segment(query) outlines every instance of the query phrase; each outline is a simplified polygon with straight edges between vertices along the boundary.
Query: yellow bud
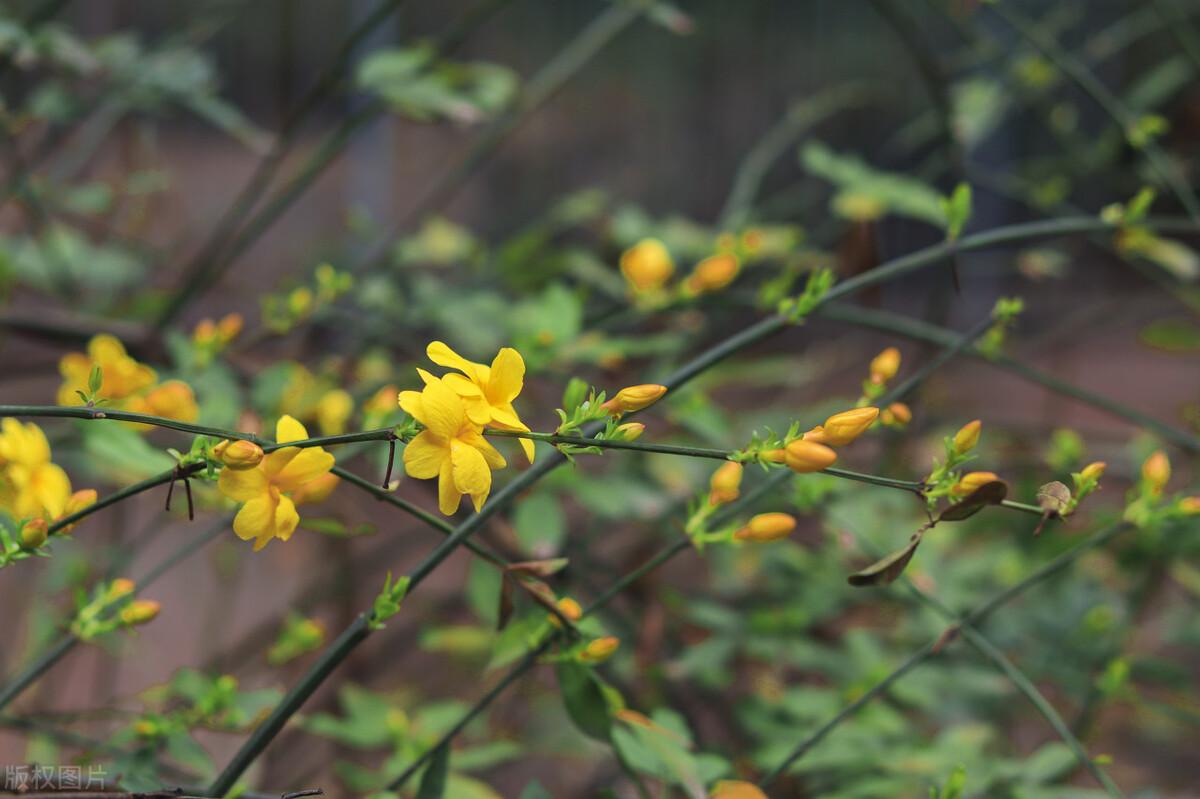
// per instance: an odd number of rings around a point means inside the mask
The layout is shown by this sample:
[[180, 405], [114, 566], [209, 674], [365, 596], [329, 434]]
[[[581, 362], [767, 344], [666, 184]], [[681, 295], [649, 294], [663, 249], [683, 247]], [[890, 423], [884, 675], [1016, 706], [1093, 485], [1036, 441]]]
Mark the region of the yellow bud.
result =
[[218, 334], [216, 324], [210, 319], [207, 318], [200, 321], [193, 330], [193, 342], [199, 346], [207, 346], [216, 341]]
[[328, 498], [340, 482], [340, 478], [336, 475], [326, 472], [307, 481], [291, 492], [291, 497], [294, 503], [298, 505], [318, 503]]
[[25, 522], [22, 526], [20, 532], [20, 536], [21, 546], [26, 549], [37, 549], [45, 543], [48, 537], [48, 526], [46, 522], [43, 518], [36, 518]]
[[1142, 466], [1142, 477], [1153, 494], [1160, 493], [1169, 481], [1171, 474], [1171, 467], [1167, 455], [1161, 450], [1157, 450], [1146, 459]]
[[151, 738], [156, 736], [159, 731], [158, 725], [152, 721], [147, 719], [140, 719], [134, 725], [134, 731], [139, 737], [146, 738]]
[[911, 410], [907, 404], [901, 402], [891, 403], [881, 414], [881, 422], [886, 425], [891, 426], [903, 426], [908, 424], [912, 418], [912, 414]]
[[953, 447], [955, 454], [962, 455], [973, 449], [977, 444], [980, 436], [982, 424], [980, 420], [973, 420], [961, 428], [955, 435], [953, 441]]
[[598, 664], [610, 658], [620, 646], [620, 640], [612, 635], [591, 640], [577, 656], [583, 663]]
[[149, 414], [192, 423], [198, 418], [199, 412], [193, 391], [188, 384], [178, 380], [171, 380], [163, 383], [148, 393], [144, 398]]
[[[556, 602], [556, 606], [560, 614], [565, 618], [572, 622], [578, 621], [582, 616], [582, 608], [577, 601], [569, 597], [563, 597]], [[558, 617], [553, 614], [549, 614], [549, 621], [553, 626], [561, 628], [562, 623]]]
[[109, 598], [116, 599], [125, 596], [133, 592], [135, 588], [135, 582], [127, 578], [117, 578], [110, 583], [109, 592]]
[[794, 517], [785, 513], [774, 512], [755, 515], [747, 525], [735, 532], [733, 537], [737, 540], [760, 543], [776, 541], [787, 537], [795, 529], [796, 523]]
[[601, 405], [601, 408], [607, 411], [614, 416], [641, 410], [651, 405], [661, 398], [668, 391], [665, 386], [654, 384], [643, 384], [623, 388], [612, 398]]
[[242, 316], [237, 313], [230, 313], [221, 319], [217, 325], [217, 332], [222, 344], [227, 345], [239, 335], [244, 326], [244, 321]]
[[629, 422], [620, 425], [616, 428], [616, 432], [624, 441], [634, 441], [642, 435], [645, 429], [645, 425], [637, 422]]
[[785, 462], [790, 469], [799, 473], [808, 473], [820, 471], [832, 465], [837, 459], [836, 453], [830, 448], [822, 444], [801, 439], [792, 442], [785, 448]]
[[715, 785], [709, 795], [709, 799], [768, 799], [767, 795], [753, 783], [737, 780], [722, 780]]
[[952, 487], [951, 494], [955, 496], [967, 496], [986, 484], [1000, 479], [995, 473], [987, 471], [977, 471], [966, 474], [962, 477], [956, 485]]
[[870, 362], [869, 371], [871, 382], [878, 384], [885, 383], [894, 377], [898, 371], [901, 361], [901, 355], [898, 349], [894, 347], [889, 347], [881, 352]]
[[718, 291], [728, 286], [738, 275], [740, 268], [740, 262], [736, 255], [729, 253], [721, 253], [704, 259], [698, 263], [692, 273], [685, 281], [685, 288], [691, 293], [695, 294]]
[[[821, 427], [821, 440], [816, 442], [836, 447], [849, 444], [869, 428], [879, 415], [879, 409], [874, 407], [863, 407], [842, 412], [829, 417]], [[806, 435], [805, 439], [812, 441]]]
[[1098, 480], [1104, 474], [1106, 467], [1106, 463], [1102, 461], [1097, 461], [1086, 465], [1079, 475], [1085, 480]]
[[[96, 489], [80, 489], [69, 496], [60, 519], [74, 515], [96, 503], [98, 496]], [[70, 533], [77, 525], [73, 523], [60, 528], [62, 533]]]
[[736, 500], [739, 495], [739, 490], [744, 470], [742, 464], [730, 461], [725, 463], [715, 471], [710, 479], [710, 485], [709, 504], [715, 507]]
[[663, 243], [655, 239], [644, 239], [623, 253], [620, 259], [620, 269], [631, 288], [636, 292], [643, 292], [661, 289], [674, 273], [674, 264], [669, 252]]
[[762, 461], [769, 463], [775, 463], [780, 464], [786, 462], [786, 450], [782, 448], [761, 452], [759, 456]]
[[311, 311], [313, 303], [313, 295], [311, 290], [306, 287], [300, 287], [293, 290], [288, 296], [287, 301], [289, 310], [294, 317], [301, 317], [306, 315]]
[[150, 622], [159, 614], [161, 607], [157, 601], [138, 599], [128, 604], [121, 610], [119, 616], [121, 621], [128, 626], [142, 625]]
[[743, 247], [751, 254], [755, 254], [762, 248], [764, 241], [764, 234], [762, 230], [756, 228], [752, 228], [745, 231], [742, 236], [741, 242]]
[[1200, 514], [1200, 496], [1189, 496], [1180, 500], [1178, 507], [1179, 511], [1185, 514], [1190, 515]]
[[253, 468], [262, 462], [264, 455], [263, 449], [253, 442], [246, 440], [223, 441], [214, 450], [224, 465], [234, 470], [245, 470]]
[[726, 251], [733, 250], [737, 244], [737, 239], [732, 233], [726, 232], [719, 235], [715, 241], [716, 247], [719, 251]]

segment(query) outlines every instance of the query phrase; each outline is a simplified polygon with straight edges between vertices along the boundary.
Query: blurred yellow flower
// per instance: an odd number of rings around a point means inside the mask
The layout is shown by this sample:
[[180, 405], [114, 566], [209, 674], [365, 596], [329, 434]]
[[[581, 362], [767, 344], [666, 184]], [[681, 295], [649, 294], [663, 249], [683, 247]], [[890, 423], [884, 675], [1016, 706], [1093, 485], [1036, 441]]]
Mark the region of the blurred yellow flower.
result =
[[632, 290], [637, 293], [652, 291], [662, 288], [674, 273], [675, 265], [668, 250], [662, 242], [656, 239], [648, 238], [640, 241], [621, 255], [620, 262], [620, 270]]
[[51, 462], [51, 450], [47, 439], [40, 427], [33, 423], [24, 423], [12, 418], [4, 418], [0, 423], [0, 508], [15, 519], [39, 517], [57, 518], [63, 514], [71, 494], [70, 481], [63, 469]]
[[1161, 493], [1170, 479], [1171, 473], [1171, 465], [1165, 451], [1157, 450], [1148, 457], [1144, 462], [1141, 470], [1142, 476], [1150, 492], [1156, 495]]
[[869, 368], [870, 379], [872, 383], [879, 384], [885, 383], [897, 374], [901, 361], [901, 355], [898, 349], [894, 347], [888, 347], [877, 355], [870, 363]]
[[738, 275], [740, 268], [740, 262], [737, 256], [731, 253], [722, 253], [705, 258], [698, 263], [691, 274], [684, 280], [684, 287], [687, 292], [694, 294], [718, 291], [728, 286]]
[[[270, 453], [252, 469], [222, 469], [217, 485], [224, 495], [243, 504], [234, 520], [233, 529], [242, 540], [254, 540], [254, 551], [262, 549], [274, 538], [289, 540], [298, 525], [300, 518], [291, 495], [318, 478], [323, 478], [335, 464], [333, 456], [319, 447], [284, 447]], [[275, 439], [280, 443], [304, 440], [310, 437], [304, 425], [286, 414], [278, 420]]]
[[[522, 391], [526, 364], [517, 350], [508, 347], [500, 349], [490, 366], [469, 361], [441, 341], [434, 341], [427, 346], [427, 356], [436, 364], [461, 371], [462, 375], [450, 373], [441, 379], [463, 400], [466, 413], [471, 422], [480, 426], [489, 425], [498, 429], [528, 432], [530, 428], [521, 421], [513, 407], [513, 401]], [[533, 463], [535, 455], [533, 441], [526, 439], [518, 440], [529, 462]]]
[[405, 448], [403, 458], [407, 474], [418, 479], [439, 478], [439, 508], [444, 515], [451, 515], [457, 511], [463, 494], [471, 496], [476, 510], [481, 508], [490, 491], [492, 481], [491, 470], [506, 466], [505, 458], [483, 437], [481, 426], [472, 421], [463, 398], [451, 387], [448, 381], [418, 370], [425, 383], [423, 391], [402, 391], [399, 396], [400, 407], [425, 427]]
[[96, 395], [117, 405], [123, 400], [147, 390], [157, 382], [157, 376], [154, 370], [138, 362], [128, 355], [122, 343], [112, 335], [100, 334], [89, 340], [86, 353], [69, 353], [60, 360], [59, 368], [64, 380], [57, 394], [58, 405], [69, 406], [82, 404], [76, 391], [87, 392], [89, 379], [94, 367], [99, 366], [102, 370], [103, 382]]
[[744, 469], [741, 463], [730, 461], [720, 466], [713, 474], [710, 479], [709, 504], [715, 507], [737, 500]]
[[709, 799], [768, 799], [767, 795], [753, 783], [736, 780], [722, 780], [716, 784], [709, 795]]
[[319, 429], [323, 435], [339, 435], [345, 432], [354, 408], [353, 399], [349, 393], [341, 389], [334, 389], [323, 394], [316, 404], [315, 412]]

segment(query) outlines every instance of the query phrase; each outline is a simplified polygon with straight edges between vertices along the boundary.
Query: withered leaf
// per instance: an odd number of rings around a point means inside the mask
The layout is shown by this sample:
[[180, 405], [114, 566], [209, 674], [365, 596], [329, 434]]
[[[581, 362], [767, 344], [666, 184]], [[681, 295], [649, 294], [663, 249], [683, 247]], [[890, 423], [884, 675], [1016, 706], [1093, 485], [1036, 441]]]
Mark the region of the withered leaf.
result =
[[518, 562], [509, 564], [505, 567], [507, 572], [541, 578], [550, 576], [562, 570], [568, 563], [568, 559], [564, 558], [549, 559]]
[[1070, 489], [1060, 481], [1050, 481], [1039, 488], [1036, 496], [1040, 507], [1048, 513], [1059, 514], [1066, 509], [1071, 499]]
[[937, 522], [950, 521], [960, 521], [969, 518], [987, 506], [1000, 504], [1006, 497], [1008, 488], [1006, 483], [1000, 480], [995, 480], [984, 484], [969, 495], [944, 510], [937, 518]]
[[908, 544], [904, 547], [890, 554], [861, 570], [848, 576], [848, 582], [852, 585], [858, 587], [874, 585], [886, 586], [893, 582], [902, 574], [918, 547], [922, 538], [922, 534], [918, 533], [913, 535]]
[[501, 581], [497, 617], [497, 629], [502, 630], [506, 627], [514, 611], [515, 607], [513, 592], [513, 579], [507, 574], [503, 574]]

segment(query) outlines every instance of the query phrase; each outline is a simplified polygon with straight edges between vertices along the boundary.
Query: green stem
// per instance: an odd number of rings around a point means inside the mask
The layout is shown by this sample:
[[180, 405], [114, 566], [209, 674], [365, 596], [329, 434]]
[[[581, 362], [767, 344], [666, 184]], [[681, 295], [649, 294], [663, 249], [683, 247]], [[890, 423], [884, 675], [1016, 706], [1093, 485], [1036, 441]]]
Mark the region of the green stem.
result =
[[[875, 698], [883, 693], [895, 682], [938, 651], [942, 637], [938, 636], [914, 653], [883, 679], [801, 741], [782, 761], [759, 780], [759, 786], [766, 788], [808, 752], [814, 748], [834, 729]], [[1019, 582], [997, 594], [974, 610], [959, 618], [959, 626], [975, 626], [997, 609], [1027, 590], [1067, 567], [1085, 553], [1103, 544], [1130, 527], [1124, 523], [1117, 523], [1101, 530], [1074, 548], [1063, 553]]]

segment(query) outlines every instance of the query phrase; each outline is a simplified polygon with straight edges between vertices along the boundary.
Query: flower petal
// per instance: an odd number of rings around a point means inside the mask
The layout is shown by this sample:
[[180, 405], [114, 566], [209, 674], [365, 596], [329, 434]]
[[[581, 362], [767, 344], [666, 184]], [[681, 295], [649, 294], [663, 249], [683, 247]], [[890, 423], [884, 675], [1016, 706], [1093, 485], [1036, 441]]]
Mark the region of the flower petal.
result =
[[308, 432], [302, 423], [291, 416], [285, 414], [277, 421], [276, 430], [276, 441], [279, 443], [284, 443], [306, 439], [310, 437]]
[[436, 364], [450, 368], [458, 369], [472, 379], [476, 378], [476, 364], [462, 357], [442, 341], [434, 341], [429, 344], [426, 351], [427, 357]]
[[482, 427], [491, 421], [493, 414], [493, 408], [488, 404], [487, 400], [481, 396], [477, 398], [468, 398], [465, 402], [466, 413], [471, 422]]
[[286, 541], [290, 538], [299, 524], [300, 518], [293, 501], [288, 496], [281, 496], [275, 512], [274, 521], [275, 525], [274, 536]]
[[535, 448], [534, 441], [529, 439], [519, 439], [520, 445], [529, 463], [533, 465], [535, 458]]
[[487, 396], [494, 406], [510, 402], [521, 392], [525, 370], [525, 364], [522, 357], [516, 349], [506, 347], [501, 349], [491, 364], [491, 369], [487, 386]]
[[424, 413], [421, 392], [409, 390], [399, 392], [398, 399], [398, 403], [401, 409], [419, 422], [424, 423]]
[[476, 431], [470, 431], [460, 435], [459, 440], [480, 451], [488, 465], [492, 469], [501, 469], [506, 467], [506, 461], [500, 452], [480, 433]]
[[438, 496], [439, 509], [445, 516], [450, 516], [457, 512], [461, 499], [461, 495], [455, 486], [453, 474], [451, 458], [447, 457], [442, 463], [439, 475]]
[[459, 395], [465, 397], [483, 397], [483, 392], [481, 388], [467, 377], [463, 375], [455, 373], [449, 373], [442, 378], [444, 382], [452, 388]]
[[[274, 535], [274, 523], [277, 501], [268, 493], [264, 493], [257, 497], [247, 502], [239, 511], [234, 520], [233, 525], [234, 532], [243, 540], [260, 539], [270, 540]], [[255, 550], [262, 549], [260, 545], [256, 542]]]
[[265, 476], [269, 481], [279, 473], [301, 452], [301, 448], [295, 447], [285, 447], [268, 453], [262, 462], [262, 468]]
[[219, 473], [218, 486], [221, 493], [233, 500], [244, 502], [248, 502], [259, 498], [267, 493], [267, 477], [264, 469], [256, 468], [245, 470], [237, 470], [226, 468]]
[[426, 386], [422, 393], [422, 404], [425, 418], [419, 420], [433, 433], [443, 438], [453, 438], [462, 426], [465, 414], [465, 408], [462, 399], [440, 380], [435, 380]]
[[491, 406], [491, 420], [496, 426], [516, 430], [529, 431], [529, 428], [521, 421], [510, 403], [506, 403], [502, 405], [497, 404]]
[[419, 479], [429, 479], [438, 476], [444, 461], [448, 461], [450, 456], [448, 442], [427, 430], [418, 434], [404, 449], [403, 456], [406, 472], [409, 476]]
[[62, 515], [66, 506], [71, 490], [69, 479], [64, 470], [56, 464], [50, 463], [44, 463], [37, 467], [32, 476], [31, 486], [35, 496], [50, 517], [55, 518]]
[[475, 447], [461, 440], [455, 439], [450, 442], [451, 457], [454, 484], [460, 493], [474, 496], [482, 494], [485, 498], [490, 489], [492, 480], [491, 471], [481, 451]]
[[304, 449], [298, 454], [277, 474], [271, 479], [271, 483], [278, 487], [280, 491], [287, 492], [294, 490], [304, 483], [329, 471], [333, 466], [335, 461], [333, 455], [319, 447]]

